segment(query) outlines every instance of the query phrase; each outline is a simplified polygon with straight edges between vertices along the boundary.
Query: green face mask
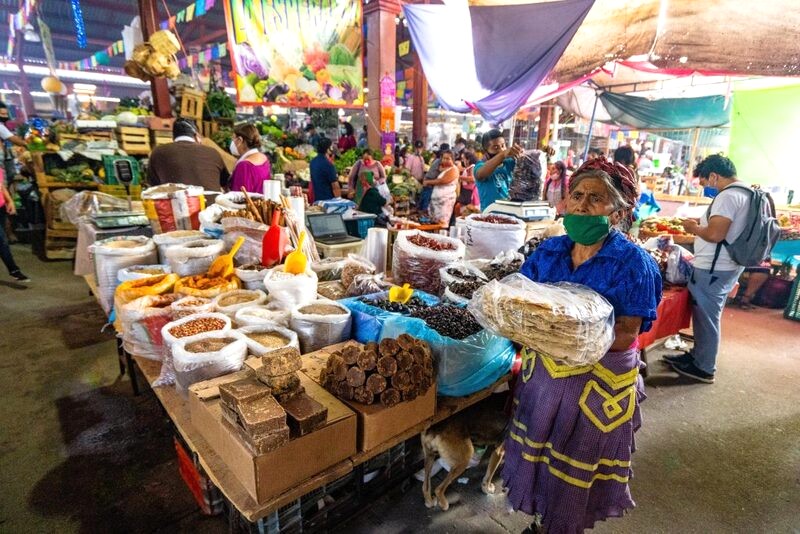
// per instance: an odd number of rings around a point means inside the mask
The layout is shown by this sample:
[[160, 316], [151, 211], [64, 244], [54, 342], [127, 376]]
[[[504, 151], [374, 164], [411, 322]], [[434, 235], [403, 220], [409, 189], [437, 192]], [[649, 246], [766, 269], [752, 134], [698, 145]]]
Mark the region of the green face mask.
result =
[[609, 216], [569, 214], [564, 215], [564, 225], [568, 236], [575, 242], [584, 245], [589, 245], [594, 244], [603, 239], [609, 234], [610, 230]]

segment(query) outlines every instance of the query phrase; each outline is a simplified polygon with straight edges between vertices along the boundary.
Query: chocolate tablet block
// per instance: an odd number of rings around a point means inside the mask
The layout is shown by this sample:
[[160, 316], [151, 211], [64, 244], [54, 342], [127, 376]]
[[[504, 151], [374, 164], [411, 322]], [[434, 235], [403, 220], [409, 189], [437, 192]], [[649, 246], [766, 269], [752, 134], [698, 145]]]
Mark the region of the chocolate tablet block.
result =
[[287, 414], [287, 421], [293, 437], [297, 437], [305, 435], [311, 432], [326, 421], [327, 417], [328, 409], [324, 406], [306, 394], [301, 394], [282, 404]]
[[222, 419], [223, 425], [226, 428], [240, 440], [252, 454], [257, 455], [265, 454], [274, 450], [288, 443], [290, 435], [290, 431], [289, 427], [285, 425], [278, 429], [270, 433], [255, 438], [246, 433], [240, 426], [232, 424], [226, 419]]
[[272, 389], [273, 395], [279, 395], [291, 392], [299, 388], [300, 386], [300, 381], [296, 373], [294, 372], [288, 374], [275, 376], [259, 376], [259, 379]]
[[250, 378], [246, 378], [238, 381], [226, 383], [219, 386], [220, 399], [224, 405], [235, 411], [241, 403], [245, 403], [259, 400], [271, 394], [270, 388], [257, 380]]
[[252, 402], [240, 404], [237, 411], [240, 423], [249, 435], [254, 436], [258, 436], [265, 435], [278, 430], [286, 424], [286, 414], [284, 410], [274, 397], [269, 396]]
[[285, 375], [299, 371], [302, 367], [302, 362], [299, 350], [293, 347], [286, 347], [270, 352], [262, 357], [262, 376], [276, 376]]

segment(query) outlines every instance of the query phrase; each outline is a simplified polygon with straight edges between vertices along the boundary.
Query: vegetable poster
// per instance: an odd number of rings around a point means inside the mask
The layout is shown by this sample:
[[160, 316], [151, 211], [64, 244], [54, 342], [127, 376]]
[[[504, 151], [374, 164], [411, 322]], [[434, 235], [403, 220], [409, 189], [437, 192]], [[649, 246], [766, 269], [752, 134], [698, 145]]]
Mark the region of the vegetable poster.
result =
[[349, 0], [225, 0], [225, 9], [229, 46], [235, 73], [239, 105], [274, 104], [299, 107], [360, 107], [364, 104], [361, 17], [361, 2]]

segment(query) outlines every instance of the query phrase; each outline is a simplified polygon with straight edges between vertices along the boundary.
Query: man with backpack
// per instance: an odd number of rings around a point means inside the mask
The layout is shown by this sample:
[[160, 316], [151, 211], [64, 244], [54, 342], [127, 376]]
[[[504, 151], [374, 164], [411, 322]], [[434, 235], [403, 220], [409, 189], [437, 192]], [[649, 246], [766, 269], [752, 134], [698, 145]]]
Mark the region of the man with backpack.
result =
[[693, 299], [692, 323], [695, 341], [693, 351], [664, 358], [678, 374], [706, 383], [713, 383], [717, 356], [720, 342], [720, 319], [727, 297], [745, 267], [758, 264], [766, 258], [780, 235], [780, 230], [763, 191], [750, 189], [737, 178], [735, 166], [731, 160], [721, 155], [710, 155], [698, 165], [699, 176], [720, 191], [699, 222], [689, 219], [682, 220], [685, 230], [696, 236], [694, 251], [694, 270], [689, 283], [689, 290]]

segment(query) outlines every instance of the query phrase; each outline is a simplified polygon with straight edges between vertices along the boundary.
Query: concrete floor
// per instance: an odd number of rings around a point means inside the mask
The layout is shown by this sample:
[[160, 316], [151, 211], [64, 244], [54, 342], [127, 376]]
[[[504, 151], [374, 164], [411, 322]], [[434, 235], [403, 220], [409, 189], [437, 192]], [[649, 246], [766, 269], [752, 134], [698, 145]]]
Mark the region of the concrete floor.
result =
[[[0, 417], [0, 532], [226, 532], [225, 519], [201, 517], [179, 475], [170, 433], [155, 397], [149, 392], [133, 398], [127, 379], [119, 377], [112, 336], [98, 332], [105, 320], [81, 279], [73, 276], [69, 262], [42, 263], [23, 246], [12, 247], [17, 260], [34, 281], [24, 286], [0, 277], [0, 316], [4, 317], [0, 347], [0, 388], [4, 405]], [[637, 436], [638, 451], [634, 457], [635, 478], [631, 485], [637, 508], [624, 518], [597, 525], [596, 533], [737, 532], [800, 533], [800, 324], [784, 320], [778, 310], [725, 311], [723, 345], [716, 385], [699, 385], [678, 378], [653, 360], [644, 410], [645, 424]], [[529, 520], [521, 514], [507, 512], [503, 495], [485, 496], [479, 490], [483, 466], [468, 471], [469, 483], [450, 486], [451, 510], [445, 513], [424, 508], [419, 482], [412, 482], [409, 491], [384, 498], [340, 530], [344, 532], [389, 534], [405, 532], [518, 533]]]

